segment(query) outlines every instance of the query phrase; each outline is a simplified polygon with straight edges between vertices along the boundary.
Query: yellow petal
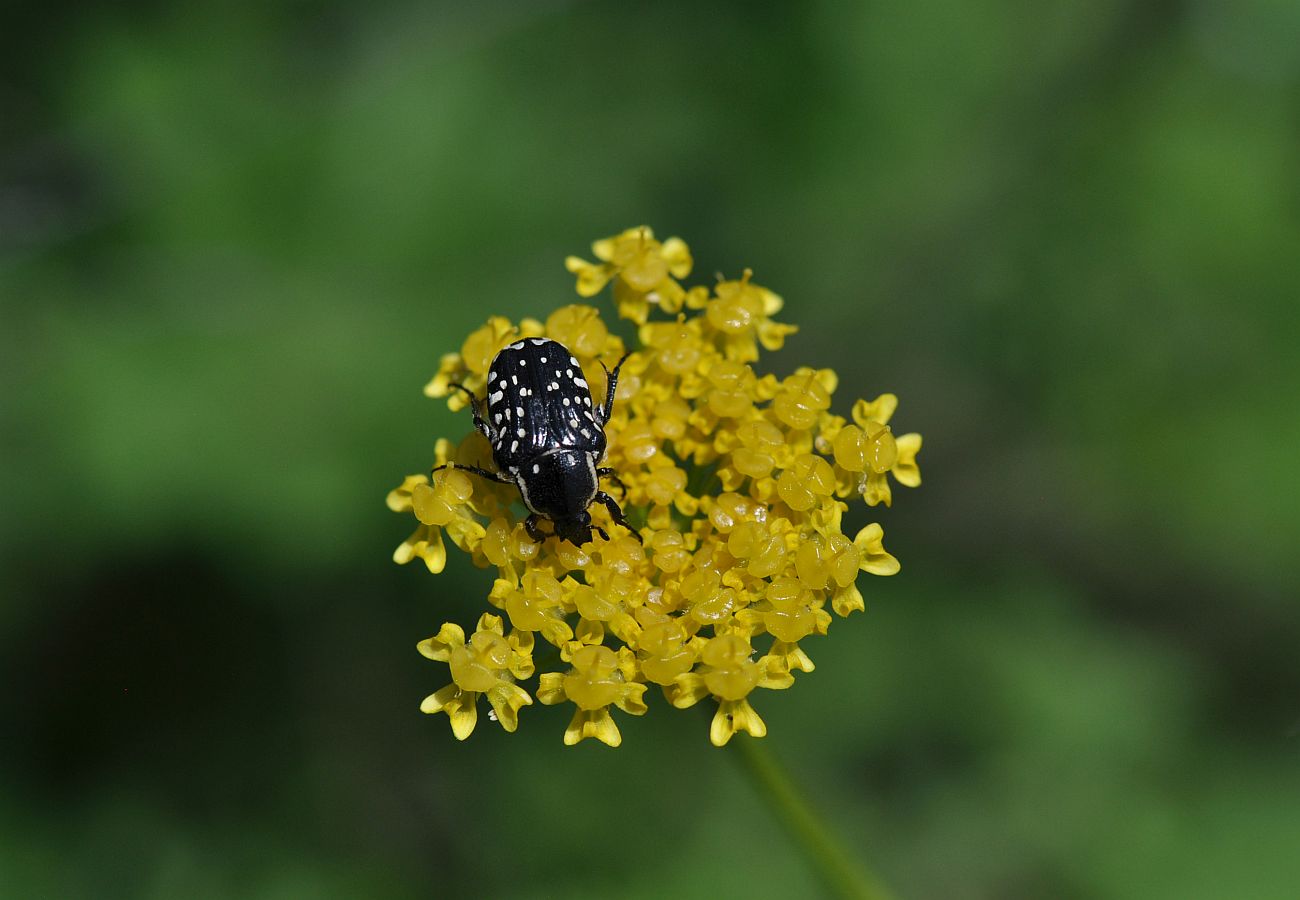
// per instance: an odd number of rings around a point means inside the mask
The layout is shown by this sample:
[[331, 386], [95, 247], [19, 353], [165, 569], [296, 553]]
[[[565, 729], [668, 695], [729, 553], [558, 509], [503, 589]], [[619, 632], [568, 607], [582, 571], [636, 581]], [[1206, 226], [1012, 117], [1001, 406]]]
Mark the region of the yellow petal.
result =
[[446, 550], [442, 535], [441, 529], [434, 527], [430, 527], [427, 541], [417, 545], [414, 552], [423, 559], [429, 571], [433, 574], [438, 574], [444, 569], [447, 558]]
[[599, 293], [607, 284], [612, 273], [608, 266], [591, 264], [572, 256], [566, 259], [566, 268], [571, 272], [577, 275], [576, 290], [581, 297], [590, 297]]
[[459, 740], [464, 740], [468, 738], [475, 728], [477, 720], [477, 693], [463, 691], [446, 705], [446, 710], [449, 715], [454, 736]]
[[855, 611], [861, 611], [865, 609], [864, 599], [856, 584], [851, 584], [836, 592], [832, 600], [832, 607], [837, 615], [846, 616]]
[[709, 694], [702, 675], [691, 672], [687, 672], [677, 677], [673, 684], [665, 687], [665, 694], [670, 703], [676, 708], [689, 708]]
[[591, 736], [611, 747], [618, 747], [621, 743], [621, 735], [607, 707], [595, 710], [576, 710], [564, 736], [564, 744], [573, 745]]
[[[773, 656], [780, 655], [785, 666], [789, 669], [809, 673], [815, 670], [815, 665], [809, 656], [796, 644], [787, 644], [775, 641], [770, 651]], [[764, 684], [759, 686], [768, 686]]]
[[620, 279], [615, 282], [614, 289], [614, 297], [619, 317], [630, 320], [638, 325], [642, 325], [647, 321], [650, 308], [650, 302], [647, 294], [633, 290], [624, 280]]
[[420, 708], [423, 713], [432, 714], [442, 711], [453, 698], [459, 694], [460, 689], [454, 684], [450, 684], [428, 696], [422, 702]]
[[899, 561], [883, 548], [883, 529], [878, 523], [872, 523], [863, 528], [854, 539], [854, 543], [862, 554], [861, 569], [872, 574], [886, 576], [896, 574], [900, 569]]
[[532, 699], [525, 690], [518, 686], [505, 681], [501, 681], [487, 693], [487, 698], [492, 707], [501, 726], [508, 732], [513, 732], [517, 729], [518, 721], [518, 711], [521, 707], [532, 704]]
[[400, 545], [393, 551], [393, 561], [401, 565], [408, 563], [416, 557], [418, 547], [428, 541], [430, 526], [421, 523], [414, 532]]
[[734, 734], [734, 728], [730, 717], [724, 714], [721, 705], [710, 722], [710, 740], [713, 745], [718, 747], [725, 746]]
[[891, 393], [885, 393], [870, 402], [860, 399], [856, 401], [852, 410], [853, 421], [869, 433], [874, 433], [874, 429], [870, 428], [867, 423], [873, 421], [882, 425], [887, 424], [898, 406], [898, 397]]
[[891, 470], [894, 477], [900, 484], [909, 487], [918, 487], [921, 482], [921, 476], [915, 458], [922, 445], [922, 436], [918, 433], [909, 433], [896, 438], [897, 450], [897, 459]]
[[605, 632], [603, 624], [599, 621], [581, 618], [575, 631], [575, 640], [582, 643], [595, 645], [603, 643]]
[[386, 504], [390, 510], [400, 513], [412, 510], [411, 493], [416, 486], [428, 483], [428, 476], [421, 475], [409, 475], [404, 478], [403, 483], [388, 494], [386, 498]]
[[673, 277], [680, 279], [687, 277], [690, 273], [693, 265], [693, 261], [687, 244], [681, 239], [677, 237], [671, 237], [663, 242], [660, 251], [661, 256], [669, 266], [669, 270]]
[[785, 338], [789, 335], [798, 332], [799, 328], [795, 325], [775, 322], [770, 320], [761, 321], [757, 330], [759, 342], [766, 350], [773, 351], [781, 349], [784, 345]]
[[513, 630], [508, 638], [508, 642], [512, 652], [508, 667], [512, 676], [521, 680], [531, 677], [535, 669], [532, 657], [535, 641], [533, 632]]
[[417, 644], [417, 650], [423, 655], [433, 660], [445, 662], [449, 660], [451, 650], [458, 647], [463, 647], [465, 643], [465, 636], [462, 628], [454, 623], [444, 623], [436, 635]]
[[647, 685], [639, 683], [628, 683], [625, 687], [625, 691], [615, 702], [619, 709], [633, 715], [643, 715], [648, 710], [643, 698]]
[[[464, 372], [463, 358], [457, 353], [446, 353], [441, 358], [438, 374], [424, 386], [423, 392], [427, 397], [436, 398], [447, 396], [451, 392], [450, 381], [459, 380], [459, 376]], [[462, 406], [452, 406], [453, 412]]]
[[547, 618], [538, 630], [542, 637], [554, 646], [562, 646], [573, 638], [572, 628], [561, 618]]
[[504, 636], [504, 632], [501, 617], [488, 613], [484, 613], [479, 619], [476, 627], [476, 631], [481, 632], [489, 632], [500, 636]]
[[730, 701], [722, 701], [712, 721], [710, 731], [710, 740], [716, 746], [724, 746], [737, 731], [743, 731], [754, 737], [764, 737], [767, 732], [766, 725], [745, 699]]
[[566, 698], [563, 683], [563, 674], [558, 672], [548, 672], [542, 674], [539, 679], [539, 684], [536, 690], [537, 699], [544, 705], [553, 705], [563, 702]]
[[783, 657], [783, 648], [794, 647], [797, 652], [797, 644], [787, 644], [781, 641], [775, 641], [770, 654], [759, 660], [764, 674], [757, 685], [761, 688], [778, 690], [785, 689], [793, 685], [794, 679], [790, 671], [790, 667]]
[[884, 474], [871, 473], [866, 479], [863, 489], [863, 496], [866, 503], [871, 507], [883, 502], [887, 507], [892, 505], [892, 491]]

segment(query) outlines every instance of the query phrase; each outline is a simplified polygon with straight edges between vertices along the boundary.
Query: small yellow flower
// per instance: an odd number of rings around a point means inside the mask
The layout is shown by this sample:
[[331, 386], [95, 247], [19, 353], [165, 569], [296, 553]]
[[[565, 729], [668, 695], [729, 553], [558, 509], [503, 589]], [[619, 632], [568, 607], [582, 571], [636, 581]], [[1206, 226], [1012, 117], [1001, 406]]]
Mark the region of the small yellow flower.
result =
[[506, 639], [500, 617], [486, 613], [480, 618], [476, 631], [467, 641], [462, 628], [452, 623], [444, 624], [438, 634], [419, 643], [417, 649], [428, 658], [449, 664], [453, 683], [427, 697], [420, 706], [424, 713], [444, 712], [448, 714], [455, 737], [464, 741], [474, 729], [477, 719], [477, 697], [482, 694], [486, 695], [496, 718], [506, 731], [516, 731], [518, 709], [532, 703], [532, 697], [515, 682], [529, 677], [533, 671], [532, 659], [533, 637], [531, 633], [515, 631]]
[[678, 312], [686, 302], [687, 293], [677, 281], [690, 274], [693, 263], [688, 247], [680, 238], [671, 238], [662, 243], [654, 239], [653, 231], [647, 226], [629, 229], [617, 236], [596, 241], [591, 249], [601, 263], [593, 264], [573, 255], [565, 260], [566, 269], [577, 275], [577, 293], [583, 297], [591, 297], [599, 293], [611, 279], [615, 280], [614, 293], [620, 316], [641, 323], [646, 321], [651, 306], [656, 305], [667, 312]]
[[766, 725], [748, 702], [748, 696], [755, 687], [781, 689], [793, 683], [783, 656], [769, 655], [757, 661], [751, 659], [753, 652], [749, 638], [738, 634], [724, 633], [707, 641], [696, 671], [680, 675], [666, 694], [671, 703], [678, 708], [690, 707], [706, 696], [712, 695], [719, 703], [710, 728], [710, 740], [716, 746], [724, 746], [736, 731], [743, 731], [754, 737], [766, 736]]
[[636, 669], [630, 648], [624, 647], [617, 653], [604, 645], [581, 645], [571, 653], [572, 668], [566, 673], [552, 672], [541, 675], [538, 696], [542, 703], [549, 705], [571, 700], [577, 708], [564, 737], [564, 743], [572, 745], [587, 737], [594, 737], [610, 746], [618, 746], [622, 741], [621, 735], [609, 712], [610, 704], [632, 715], [643, 715], [647, 709], [642, 699], [647, 685], [628, 678]]
[[[574, 704], [564, 740], [569, 745], [590, 737], [616, 747], [623, 738], [611, 710], [644, 715], [647, 688], [654, 686], [670, 707], [686, 708], [709, 698], [717, 706], [708, 735], [720, 747], [738, 731], [760, 738], [767, 727], [750, 702], [756, 689], [785, 689], [815, 665], [801, 645], [826, 635], [833, 619], [865, 608], [858, 574], [893, 575], [900, 565], [885, 549], [880, 524], [865, 525], [851, 539], [842, 529], [853, 499], [869, 505], [892, 504], [892, 484], [919, 486], [920, 434], [894, 435], [890, 423], [899, 403], [892, 393], [850, 403], [847, 416], [834, 414], [839, 380], [833, 370], [799, 367], [783, 377], [753, 370], [762, 352], [780, 348], [796, 327], [775, 321], [783, 298], [755, 282], [751, 270], [711, 286], [683, 286], [693, 264], [688, 246], [676, 237], [661, 242], [644, 226], [594, 243], [595, 263], [568, 257], [580, 298], [592, 297], [610, 285], [620, 318], [629, 320], [637, 341], [622, 371], [604, 461], [622, 481], [620, 501], [641, 541], [613, 522], [600, 504], [590, 511], [606, 534], [581, 547], [551, 537], [535, 544], [523, 526], [517, 489], [453, 468], [407, 477], [386, 499], [391, 510], [416, 517], [417, 529], [393, 554], [400, 564], [420, 557], [435, 574], [446, 565], [448, 541], [496, 576], [486, 599], [500, 614], [484, 614], [470, 637], [450, 622], [418, 647], [426, 657], [449, 665], [452, 683], [426, 698], [422, 710], [447, 713], [456, 737], [465, 738], [476, 725], [478, 699], [486, 697], [495, 719], [509, 732], [532, 697], [520, 683], [534, 676], [533, 650], [538, 639], [551, 646], [534, 694], [545, 705]], [[557, 339], [576, 356], [598, 400], [606, 391], [604, 369], [629, 349], [593, 306], [574, 304], [516, 323], [494, 315], [465, 339], [458, 352], [444, 354], [425, 392], [459, 411], [469, 403], [458, 383], [482, 397], [490, 362], [503, 347], [522, 336]], [[494, 468], [487, 440], [472, 431], [461, 442], [438, 441], [433, 462]]]

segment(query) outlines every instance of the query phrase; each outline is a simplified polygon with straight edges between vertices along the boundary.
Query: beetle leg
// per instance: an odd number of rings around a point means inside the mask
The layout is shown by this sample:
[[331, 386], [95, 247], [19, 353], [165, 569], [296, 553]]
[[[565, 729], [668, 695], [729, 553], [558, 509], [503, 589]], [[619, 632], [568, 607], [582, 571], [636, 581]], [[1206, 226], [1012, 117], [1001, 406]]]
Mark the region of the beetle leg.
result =
[[626, 488], [614, 469], [610, 467], [601, 467], [596, 470], [598, 478], [607, 478], [625, 492]]
[[608, 383], [606, 399], [601, 410], [602, 425], [607, 424], [611, 416], [618, 378], [622, 366], [630, 354], [629, 351], [620, 359], [612, 371], [601, 362], [602, 367], [605, 371]]
[[597, 525], [591, 525], [592, 529], [599, 534], [602, 539], [608, 542], [609, 540], [609, 535], [601, 526]]
[[513, 479], [500, 473], [487, 470], [477, 466], [454, 463], [448, 463], [431, 469], [434, 472], [445, 469], [459, 469], [485, 478], [500, 483], [511, 484], [515, 483]]
[[602, 503], [609, 512], [614, 522], [626, 528], [640, 543], [644, 543], [641, 535], [629, 525], [621, 508], [615, 499], [603, 491], [598, 491], [594, 497], [594, 501]]
[[452, 381], [448, 386], [462, 391], [468, 396], [473, 415], [473, 421], [475, 428], [491, 442], [493, 438], [485, 417], [482, 413], [480, 406], [480, 400], [476, 395], [463, 385]]
[[525, 529], [529, 536], [535, 543], [542, 544], [545, 540], [546, 536], [541, 530], [539, 526], [540, 517], [534, 513], [528, 516], [524, 523]]

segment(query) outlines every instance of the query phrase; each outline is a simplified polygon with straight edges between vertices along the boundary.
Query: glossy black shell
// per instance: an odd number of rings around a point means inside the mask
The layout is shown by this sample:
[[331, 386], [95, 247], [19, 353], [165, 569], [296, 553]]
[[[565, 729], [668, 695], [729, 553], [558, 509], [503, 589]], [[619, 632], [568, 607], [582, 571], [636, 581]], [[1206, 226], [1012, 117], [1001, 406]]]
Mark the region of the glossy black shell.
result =
[[526, 338], [511, 344], [498, 353], [491, 364], [487, 389], [486, 422], [496, 464], [501, 471], [524, 478], [545, 477], [548, 471], [559, 477], [579, 460], [560, 466], [544, 465], [542, 458], [565, 450], [588, 456], [592, 467], [605, 451], [606, 439], [598, 410], [594, 407], [588, 382], [577, 360], [564, 346], [550, 339]]

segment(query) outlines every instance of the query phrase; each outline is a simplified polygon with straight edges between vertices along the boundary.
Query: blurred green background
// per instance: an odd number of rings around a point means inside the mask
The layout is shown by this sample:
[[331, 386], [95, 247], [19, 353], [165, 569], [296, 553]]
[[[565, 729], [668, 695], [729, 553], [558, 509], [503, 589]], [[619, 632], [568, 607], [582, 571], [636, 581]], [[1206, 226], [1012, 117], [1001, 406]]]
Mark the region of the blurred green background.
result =
[[1300, 5], [1288, 1], [840, 4], [278, 2], [39, 4], [25, 0], [3, 14], [0, 62], [0, 463], [0, 895], [19, 897], [789, 897], [814, 895], [818, 882], [725, 752], [708, 746], [706, 719], [653, 702], [644, 719], [620, 718], [624, 747], [561, 746], [568, 710], [530, 707], [513, 737], [485, 722], [465, 745], [416, 707], [447, 675], [413, 651], [443, 620], [474, 621], [489, 577], [456, 559], [441, 578], [388, 560], [411, 524], [384, 509], [385, 491], [430, 463], [434, 438], [469, 426], [420, 393], [439, 360], [490, 312], [536, 316], [575, 299], [562, 258], [642, 221], [692, 244], [699, 281], [752, 266], [803, 329], [770, 364], [781, 373], [807, 362], [839, 370], [844, 398], [897, 391], [896, 430], [924, 432], [923, 487], [849, 523], [880, 519], [903, 573], [865, 582], [869, 609], [807, 647], [819, 666], [793, 690], [757, 696], [772, 748], [852, 847], [906, 898], [1286, 898], [1300, 885], [1300, 83]]

